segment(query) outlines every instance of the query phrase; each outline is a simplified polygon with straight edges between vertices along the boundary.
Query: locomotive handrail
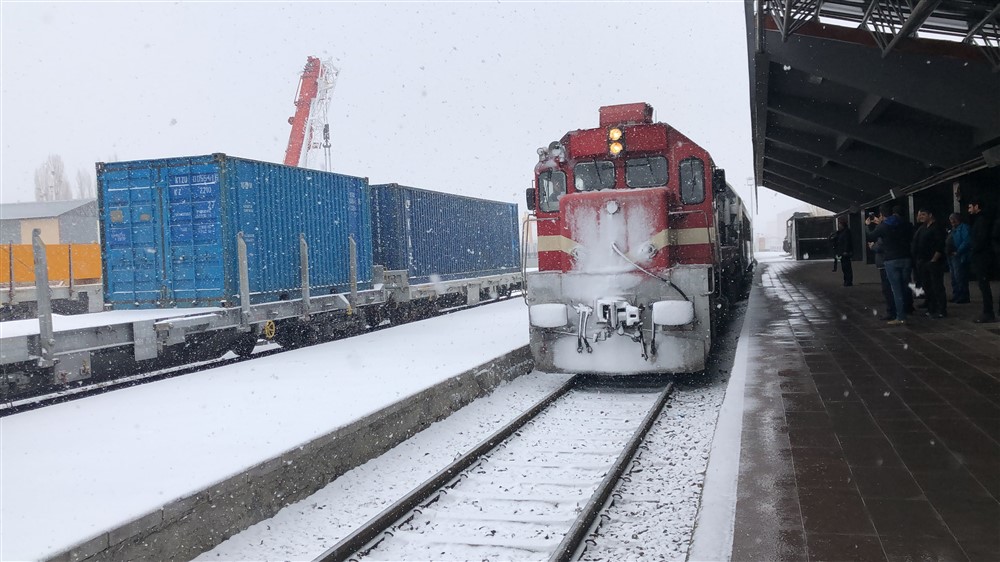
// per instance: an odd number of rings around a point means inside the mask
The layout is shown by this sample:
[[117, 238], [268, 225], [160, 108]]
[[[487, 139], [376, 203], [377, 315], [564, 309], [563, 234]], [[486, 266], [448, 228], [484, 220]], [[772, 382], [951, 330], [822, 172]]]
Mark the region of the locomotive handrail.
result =
[[[521, 275], [523, 287], [522, 290], [522, 297], [527, 305], [527, 294], [528, 294], [526, 270], [527, 252], [528, 226], [532, 222], [536, 223], [543, 220], [548, 221], [556, 221], [557, 219], [553, 217], [540, 218], [536, 215], [530, 214], [526, 216], [522, 225], [521, 248]], [[536, 249], [536, 258], [538, 253]]]

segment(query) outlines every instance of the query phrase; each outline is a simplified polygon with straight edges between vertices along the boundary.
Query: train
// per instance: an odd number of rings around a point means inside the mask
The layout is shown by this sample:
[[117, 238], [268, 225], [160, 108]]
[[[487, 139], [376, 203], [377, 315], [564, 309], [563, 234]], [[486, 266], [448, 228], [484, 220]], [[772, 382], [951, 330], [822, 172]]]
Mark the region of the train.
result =
[[600, 107], [598, 127], [571, 131], [538, 151], [533, 184], [525, 196], [537, 234], [539, 269], [525, 273], [525, 297], [529, 310], [530, 349], [537, 369], [546, 373], [629, 374], [694, 373], [703, 371], [713, 343], [732, 303], [748, 296], [754, 268], [750, 214], [739, 196], [726, 181], [724, 169], [717, 167], [708, 151], [668, 124], [653, 121], [653, 108], [645, 102]]
[[262, 338], [290, 348], [336, 339], [388, 323], [401, 323], [429, 316], [443, 309], [509, 297], [522, 286], [518, 205], [393, 184], [370, 184], [369, 179], [217, 154], [97, 164], [100, 246], [104, 307], [114, 315], [101, 327], [74, 320], [74, 330], [47, 337], [42, 331], [53, 319], [41, 319], [35, 331], [9, 325], [2, 338], [2, 395], [88, 379], [102, 379], [217, 358], [229, 351], [248, 357]]

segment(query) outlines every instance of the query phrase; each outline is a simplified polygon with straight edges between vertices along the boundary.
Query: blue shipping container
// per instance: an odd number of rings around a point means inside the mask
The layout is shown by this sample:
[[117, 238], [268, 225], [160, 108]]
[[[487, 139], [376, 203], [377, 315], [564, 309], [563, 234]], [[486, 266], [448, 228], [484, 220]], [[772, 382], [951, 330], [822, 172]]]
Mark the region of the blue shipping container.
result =
[[408, 270], [411, 283], [427, 282], [434, 276], [447, 280], [519, 271], [520, 264], [517, 205], [436, 192], [393, 184], [371, 185], [374, 263], [383, 265], [389, 270]]
[[352, 235], [357, 245], [357, 275], [360, 288], [370, 287], [372, 272], [371, 212], [367, 179], [215, 154], [200, 156], [97, 164], [97, 173], [103, 260], [105, 301], [117, 309], [239, 305], [238, 233], [242, 232], [247, 245], [251, 303], [300, 298], [301, 288], [299, 237], [303, 232], [309, 247], [309, 273], [312, 295], [349, 290], [350, 274], [348, 237]]

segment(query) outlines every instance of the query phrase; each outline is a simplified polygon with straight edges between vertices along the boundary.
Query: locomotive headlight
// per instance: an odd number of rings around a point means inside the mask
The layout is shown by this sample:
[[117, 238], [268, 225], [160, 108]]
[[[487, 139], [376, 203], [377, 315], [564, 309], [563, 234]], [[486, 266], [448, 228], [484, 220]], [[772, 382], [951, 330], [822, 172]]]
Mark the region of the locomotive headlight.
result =
[[608, 151], [613, 156], [617, 156], [625, 150], [625, 142], [624, 133], [622, 129], [618, 127], [611, 127], [607, 133]]

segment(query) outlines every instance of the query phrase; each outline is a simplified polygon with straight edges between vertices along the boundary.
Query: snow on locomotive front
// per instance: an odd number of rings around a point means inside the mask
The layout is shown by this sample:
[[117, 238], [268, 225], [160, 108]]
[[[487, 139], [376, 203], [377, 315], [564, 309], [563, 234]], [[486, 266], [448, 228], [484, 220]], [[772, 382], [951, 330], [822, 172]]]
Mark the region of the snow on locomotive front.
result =
[[626, 374], [700, 371], [710, 351], [719, 305], [718, 261], [719, 249], [713, 219], [713, 192], [726, 189], [723, 170], [715, 169], [709, 153], [668, 125], [652, 121], [652, 108], [645, 103], [601, 107], [599, 128], [573, 131], [539, 151], [540, 160], [535, 169], [535, 187], [528, 191], [528, 203], [537, 226], [539, 269], [526, 275], [530, 325], [530, 344], [537, 369], [548, 372]]

